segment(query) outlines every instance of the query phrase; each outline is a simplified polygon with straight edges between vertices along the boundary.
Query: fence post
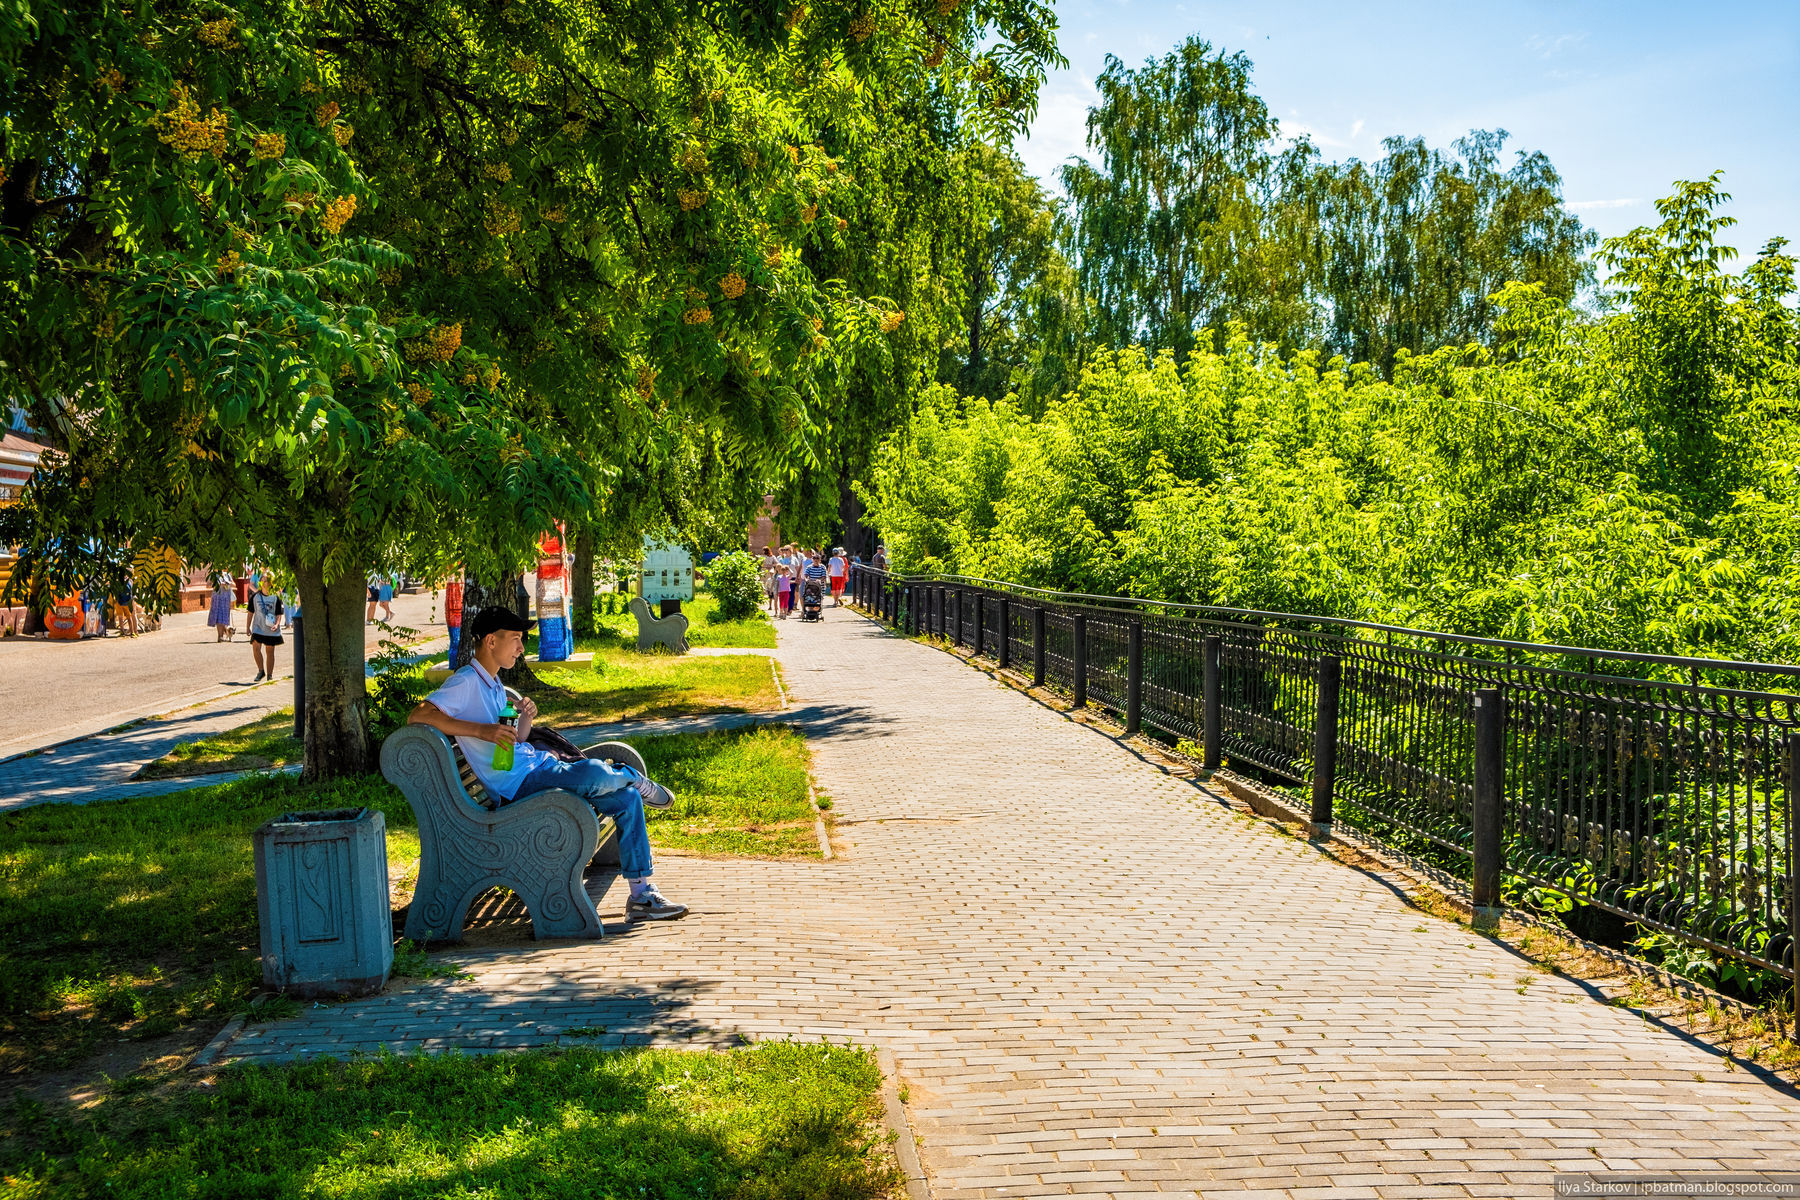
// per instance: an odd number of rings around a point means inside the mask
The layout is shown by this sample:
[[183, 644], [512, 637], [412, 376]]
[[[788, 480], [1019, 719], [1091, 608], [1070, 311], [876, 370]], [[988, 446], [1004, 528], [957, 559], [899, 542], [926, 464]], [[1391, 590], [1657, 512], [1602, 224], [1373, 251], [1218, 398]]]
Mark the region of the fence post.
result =
[[905, 587], [902, 629], [909, 636], [916, 635], [918, 623], [918, 586], [909, 581]]
[[953, 600], [953, 635], [952, 639], [955, 646], [960, 647], [963, 643], [962, 637], [963, 613], [963, 590], [959, 587], [954, 589]]
[[1126, 719], [1126, 736], [1138, 734], [1141, 727], [1142, 690], [1142, 622], [1134, 619], [1129, 626]]
[[1046, 610], [1040, 602], [1033, 610], [1033, 687], [1042, 687], [1045, 680], [1046, 640]]
[[1787, 743], [1787, 807], [1788, 857], [1787, 862], [1789, 918], [1789, 965], [1793, 972], [1793, 987], [1790, 1032], [1800, 1038], [1800, 734], [1789, 735]]
[[1329, 841], [1332, 827], [1341, 671], [1340, 658], [1326, 654], [1320, 659], [1317, 682], [1318, 686], [1315, 728], [1313, 783], [1311, 817], [1311, 838]]
[[974, 595], [974, 615], [973, 657], [979, 657], [983, 654], [985, 645], [985, 597], [983, 593], [977, 591]]
[[1073, 619], [1073, 707], [1077, 709], [1083, 708], [1086, 704], [1087, 662], [1086, 631], [1087, 619], [1085, 614], [1075, 613]]
[[999, 624], [1000, 638], [997, 655], [998, 669], [1009, 669], [1011, 657], [1010, 652], [1011, 630], [1010, 599], [1003, 594], [998, 598], [999, 610]]
[[1215, 634], [1203, 639], [1202, 721], [1203, 745], [1203, 768], [1210, 770], [1218, 769], [1221, 763], [1222, 729], [1222, 712], [1220, 682], [1221, 638]]
[[1504, 694], [1500, 688], [1480, 688], [1474, 694], [1473, 846], [1473, 879], [1472, 884], [1473, 922], [1477, 928], [1493, 928], [1501, 914], [1501, 879], [1503, 867], [1504, 726]]

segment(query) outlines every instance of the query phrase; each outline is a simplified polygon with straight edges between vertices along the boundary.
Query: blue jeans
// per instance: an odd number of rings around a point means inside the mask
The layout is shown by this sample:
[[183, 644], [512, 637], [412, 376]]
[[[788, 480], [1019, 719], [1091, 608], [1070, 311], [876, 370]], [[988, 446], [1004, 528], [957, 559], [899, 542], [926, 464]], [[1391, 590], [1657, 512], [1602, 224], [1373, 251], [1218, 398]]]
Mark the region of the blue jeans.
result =
[[614, 768], [599, 760], [568, 762], [553, 759], [530, 770], [515, 791], [514, 801], [548, 790], [562, 789], [584, 799], [600, 814], [614, 818], [619, 832], [621, 873], [630, 880], [652, 875], [652, 861], [642, 803], [637, 791], [627, 786], [637, 775], [630, 767]]

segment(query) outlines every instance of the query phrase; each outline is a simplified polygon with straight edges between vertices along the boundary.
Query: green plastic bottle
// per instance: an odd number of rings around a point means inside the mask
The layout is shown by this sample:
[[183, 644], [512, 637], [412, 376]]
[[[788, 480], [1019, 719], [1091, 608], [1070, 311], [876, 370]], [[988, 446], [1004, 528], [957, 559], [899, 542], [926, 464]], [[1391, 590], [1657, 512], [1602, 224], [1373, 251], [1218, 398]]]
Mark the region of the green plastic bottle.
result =
[[[512, 770], [515, 758], [515, 748], [512, 742], [495, 743], [492, 765], [495, 770], [503, 772]], [[518, 713], [509, 697], [499, 715], [499, 723], [516, 730]]]

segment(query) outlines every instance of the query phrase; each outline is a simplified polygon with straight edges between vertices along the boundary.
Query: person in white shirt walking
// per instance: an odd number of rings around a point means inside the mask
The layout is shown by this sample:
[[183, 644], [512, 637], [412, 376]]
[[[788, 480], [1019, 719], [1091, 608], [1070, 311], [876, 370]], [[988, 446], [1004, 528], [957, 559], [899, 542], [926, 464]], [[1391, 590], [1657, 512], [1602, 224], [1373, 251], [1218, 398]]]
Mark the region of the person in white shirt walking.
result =
[[[408, 724], [425, 724], [456, 740], [483, 787], [501, 806], [543, 791], [561, 789], [583, 798], [600, 814], [614, 818], [619, 832], [621, 870], [630, 885], [627, 916], [637, 919], [665, 920], [683, 917], [688, 909], [661, 896], [651, 881], [653, 866], [643, 808], [667, 809], [675, 800], [668, 790], [634, 770], [591, 759], [568, 763], [528, 743], [529, 731], [538, 709], [529, 698], [520, 697], [517, 729], [499, 720], [508, 698], [498, 672], [514, 666], [523, 652], [523, 636], [532, 623], [503, 606], [483, 608], [464, 628], [462, 636], [476, 644], [470, 663], [454, 673], [409, 715]], [[511, 768], [499, 771], [494, 765], [494, 751], [502, 742], [515, 745]]]
[[247, 614], [246, 632], [250, 637], [257, 670], [254, 682], [274, 678], [276, 667], [276, 649], [285, 643], [282, 634], [285, 618], [285, 608], [282, 596], [274, 591], [270, 575], [266, 571], [258, 578], [257, 591], [251, 594]]
[[828, 564], [830, 589], [834, 600], [834, 606], [843, 607], [843, 597], [846, 586], [848, 564], [842, 547], [838, 547], [833, 550]]

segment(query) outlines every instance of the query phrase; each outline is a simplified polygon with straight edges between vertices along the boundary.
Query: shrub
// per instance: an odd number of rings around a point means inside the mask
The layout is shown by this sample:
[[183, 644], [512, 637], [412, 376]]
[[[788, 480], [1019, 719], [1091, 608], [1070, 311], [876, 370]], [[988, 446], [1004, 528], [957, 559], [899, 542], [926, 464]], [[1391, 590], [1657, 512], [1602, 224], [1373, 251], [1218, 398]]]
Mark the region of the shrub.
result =
[[740, 550], [717, 557], [709, 566], [707, 578], [709, 587], [717, 601], [717, 616], [719, 620], [740, 620], [748, 618], [758, 611], [762, 596], [758, 561], [746, 551]]

